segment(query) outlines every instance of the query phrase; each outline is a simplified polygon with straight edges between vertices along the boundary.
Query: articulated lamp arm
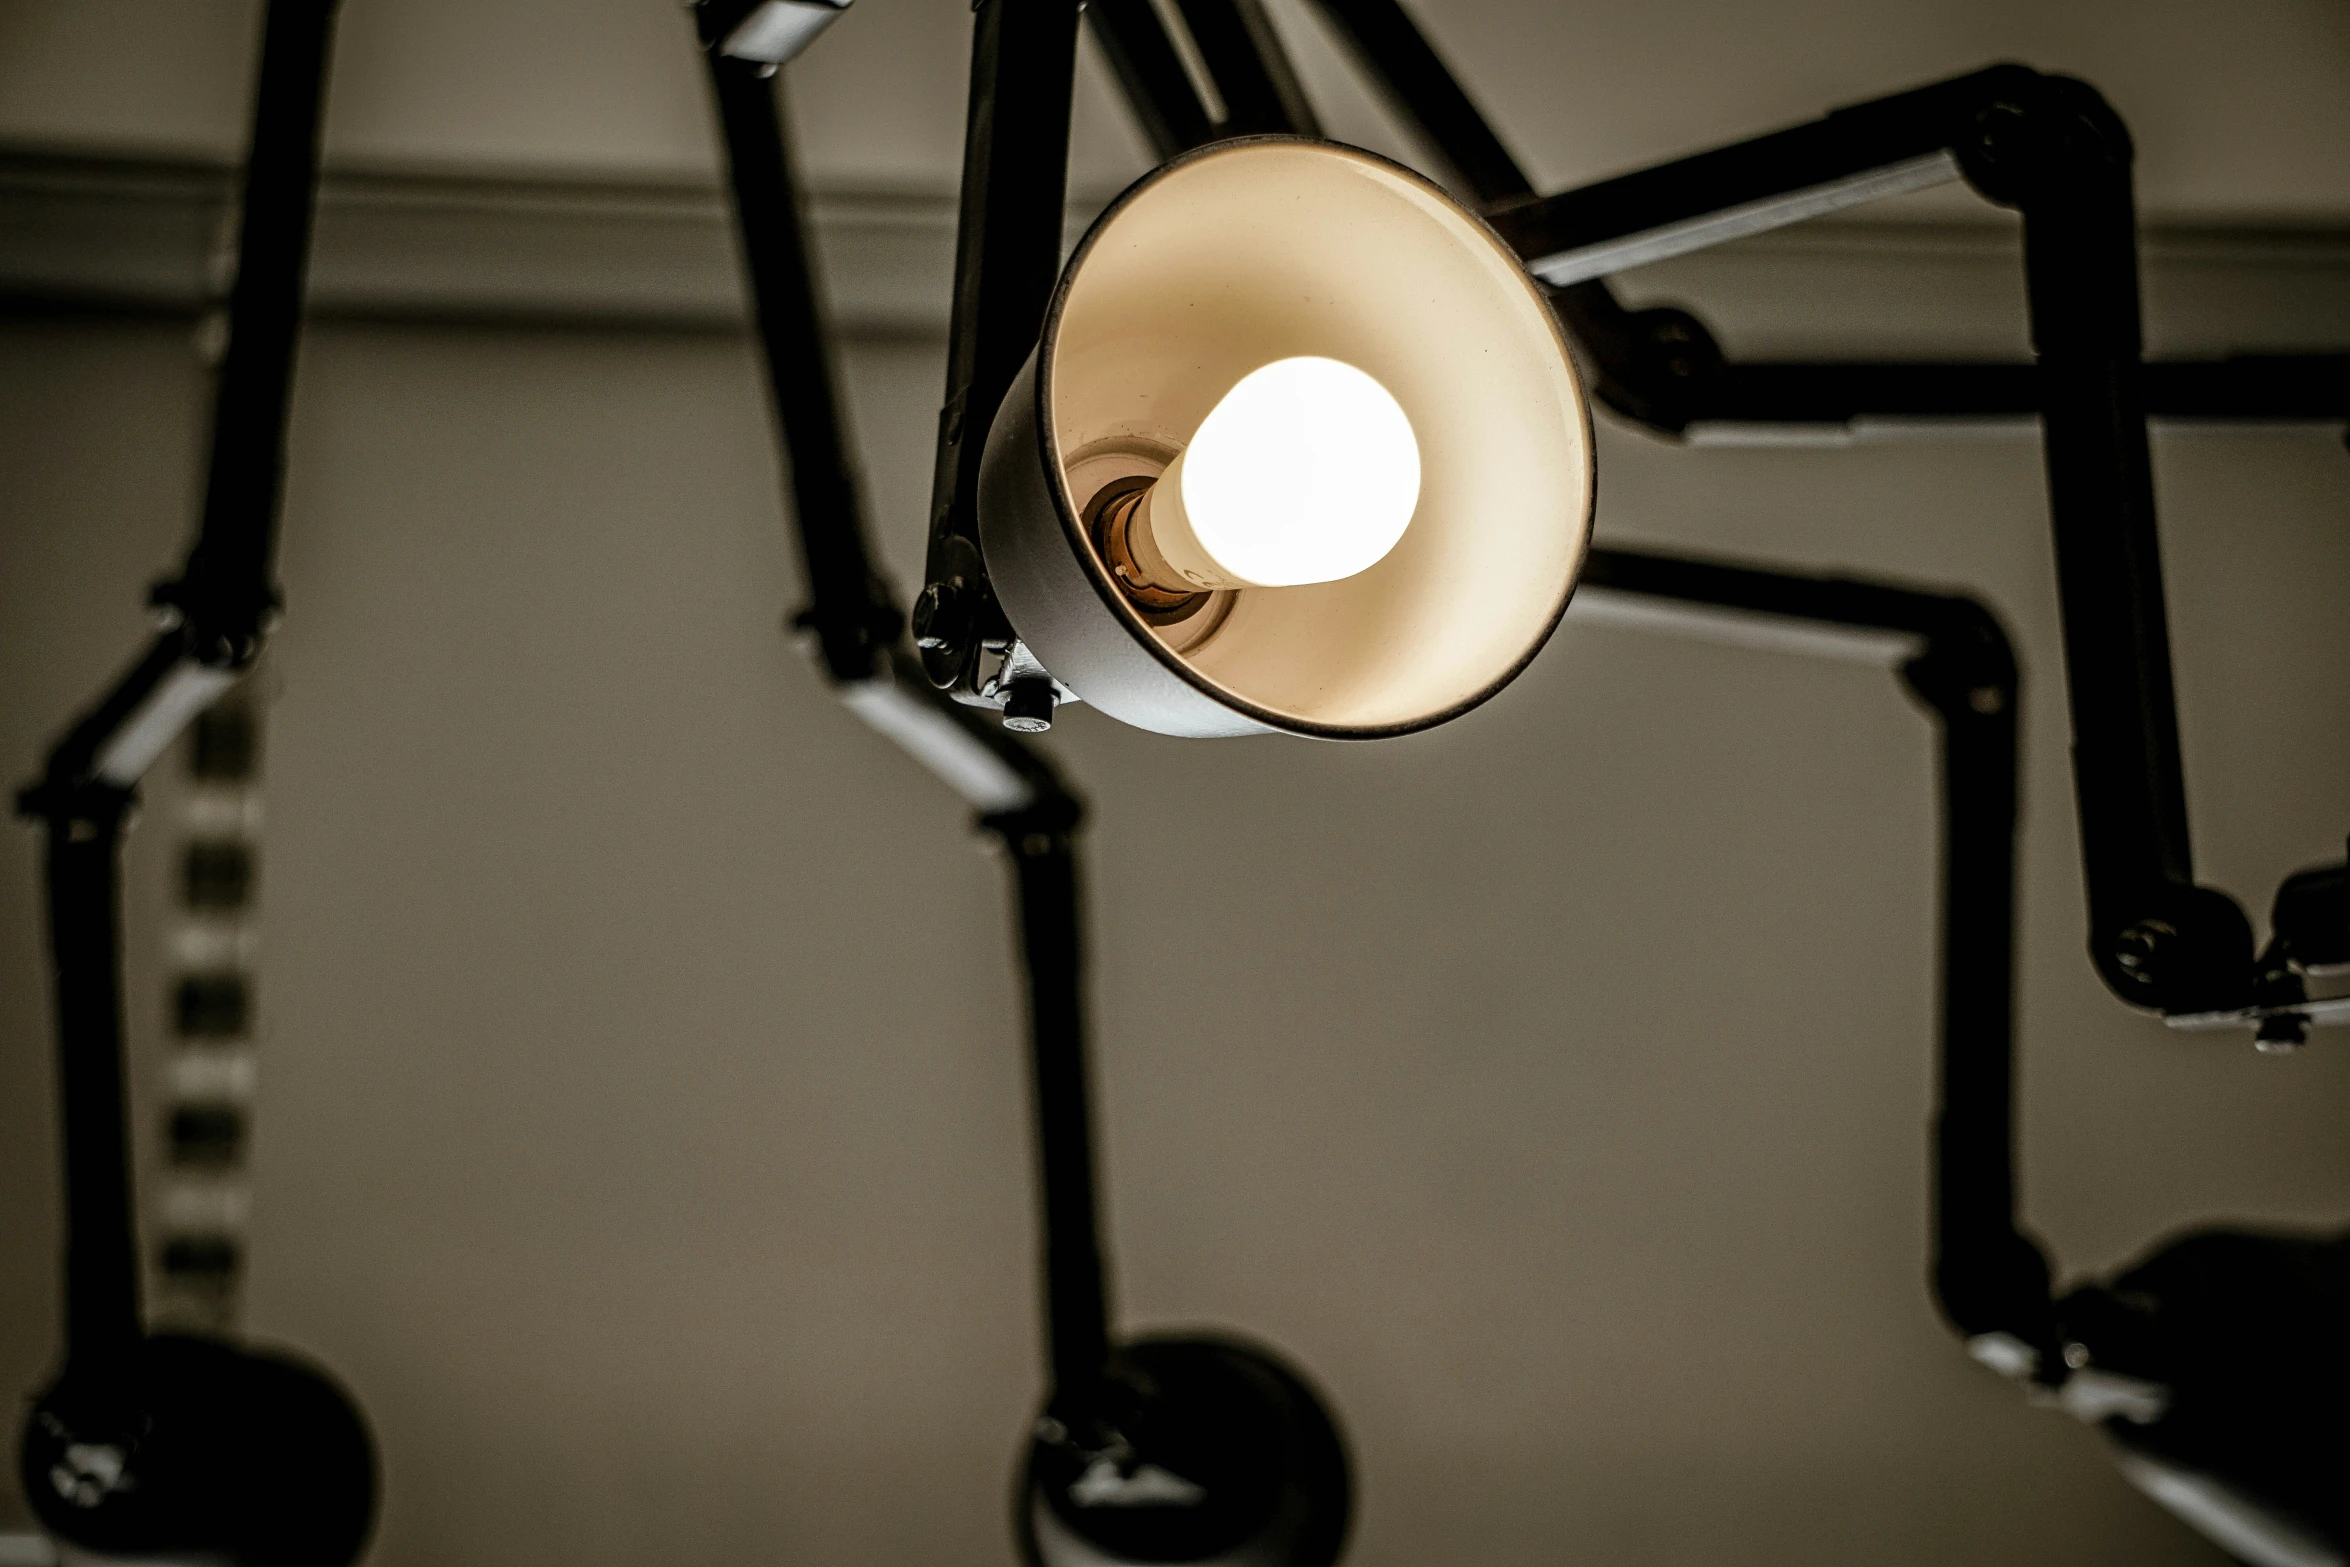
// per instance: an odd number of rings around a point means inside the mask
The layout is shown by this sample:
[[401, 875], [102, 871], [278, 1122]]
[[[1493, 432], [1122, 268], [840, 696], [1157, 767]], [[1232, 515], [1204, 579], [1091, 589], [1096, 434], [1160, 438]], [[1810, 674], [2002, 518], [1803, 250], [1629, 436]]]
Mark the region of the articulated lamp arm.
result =
[[[2108, 1283], [2082, 1283], [2053, 1299], [2048, 1258], [2016, 1222], [2013, 1135], [2013, 930], [2018, 684], [2013, 655], [1995, 619], [1973, 600], [1595, 549], [1580, 611], [1744, 643], [1775, 640], [1799, 650], [1896, 663], [1905, 684], [1939, 719], [1943, 841], [1939, 1069], [1934, 1141], [1934, 1290], [1944, 1316], [1978, 1359], [2103, 1431], [2125, 1476], [2238, 1558], [2270, 1567], [2339, 1559], [2350, 1539], [2350, 1511], [2342, 1502], [2343, 1441], [2331, 1415], [2346, 1394], [2339, 1328], [2350, 1293], [2350, 1235], [2215, 1228], [2175, 1236]], [[2349, 962], [2343, 873], [2329, 866], [2291, 878], [2277, 906], [2277, 939], [2303, 967]]]
[[[2029, 416], [2042, 410], [2041, 381], [2033, 365], [2006, 363], [1736, 362], [1726, 357], [1698, 318], [1668, 307], [1626, 313], [1600, 280], [1618, 271], [1911, 190], [1962, 179], [2000, 205], [2023, 205], [1992, 170], [1991, 143], [2005, 140], [2009, 174], [2048, 151], [2014, 146], [2024, 120], [2061, 124], [2069, 113], [2120, 124], [2088, 89], [2017, 66], [2000, 66], [1831, 113], [1823, 119], [1551, 197], [1540, 197], [1396, 0], [1324, 0], [1324, 6], [1400, 113], [1416, 125], [1532, 271], [1559, 291], [1559, 305], [1598, 369], [1601, 395], [1618, 413], [1669, 434], [1700, 426], [1849, 424], [1859, 420]], [[2146, 406], [2153, 415], [2208, 419], [2330, 421], [2350, 418], [2350, 354], [2235, 354], [2219, 360], [2160, 361], [2146, 366]]]
[[[986, 439], [998, 408], [1036, 342], [1059, 274], [1078, 20], [1076, 0], [984, 0], [976, 9], [949, 338], [947, 386], [938, 431], [924, 587], [913, 609], [913, 631], [931, 682], [970, 700], [1005, 706], [1007, 717], [1031, 729], [1047, 727], [1061, 692], [1033, 660], [1017, 657], [1013, 633], [988, 583], [978, 543], [977, 480]], [[982, 676], [981, 654], [1001, 655], [1001, 666]]]
[[[1011, 728], [1044, 728], [1060, 692], [1028, 665], [984, 590], [969, 489], [982, 433], [1033, 338], [1057, 271], [1075, 13], [1070, 0], [984, 0], [977, 21], [947, 404], [942, 418], [928, 584], [913, 619], [923, 658], [867, 639], [895, 634], [886, 594], [869, 567], [835, 399], [790, 384], [828, 376], [821, 322], [773, 106], [748, 99], [766, 86], [718, 47], [711, 52], [745, 247], [789, 461], [817, 469], [793, 485], [813, 601], [806, 623], [825, 639], [825, 661], [846, 704], [965, 794], [1011, 863], [1029, 1013], [1044, 1327], [1051, 1386], [1029, 1442], [1018, 1529], [1028, 1559], [1063, 1565], [1133, 1560], [1137, 1527], [1153, 1560], [1268, 1560], [1325, 1567], [1338, 1556], [1349, 1515], [1347, 1466], [1334, 1423], [1308, 1384], [1273, 1353], [1226, 1337], [1113, 1339], [1095, 1179], [1084, 988], [1081, 884], [1074, 841], [1081, 805]], [[1174, 1463], [1189, 1500], [1173, 1516], [1120, 1501], [1171, 1482], [1159, 1459]], [[977, 668], [982, 651], [1000, 658], [982, 683]], [[1224, 0], [1243, 21], [1251, 0]]]
[[1179, 0], [1178, 12], [1216, 102], [1204, 102], [1159, 11], [1147, 0], [1090, 0], [1085, 13], [1145, 133], [1162, 161], [1215, 140], [1253, 134], [1321, 135], [1318, 121], [1278, 35], [1257, 0]]
[[44, 777], [20, 796], [20, 811], [41, 821], [58, 1033], [66, 1244], [64, 1366], [27, 1408], [16, 1460], [32, 1510], [70, 1559], [193, 1559], [345, 1567], [362, 1553], [376, 1513], [377, 1461], [364, 1416], [332, 1376], [285, 1353], [239, 1349], [214, 1338], [144, 1329], [124, 1090], [120, 906], [121, 843], [140, 776], [185, 724], [252, 665], [277, 609], [272, 573], [288, 407], [316, 182], [319, 127], [332, 32], [333, 0], [271, 0], [265, 19], [227, 351], [215, 390], [208, 480], [199, 538], [180, 577], [153, 595], [170, 620], [150, 650], [50, 752]]
[[1859, 660], [1891, 668], [1937, 720], [1939, 809], [1942, 838], [1937, 1102], [1933, 1148], [1933, 1288], [1944, 1315], [1977, 1357], [2006, 1372], [2061, 1380], [2063, 1373], [2046, 1256], [2017, 1223], [2013, 1121], [2013, 919], [2020, 687], [2013, 651], [1996, 617], [1974, 599], [1914, 591], [1850, 578], [1809, 576], [1600, 547], [1592, 550], [1576, 603], [1577, 617]]
[[124, 1119], [119, 918], [119, 849], [139, 778], [185, 726], [244, 673], [256, 658], [281, 603], [272, 572], [284, 463], [285, 431], [316, 186], [319, 127], [334, 8], [331, 0], [274, 0], [268, 9], [243, 193], [237, 272], [229, 303], [229, 339], [215, 389], [207, 482], [199, 536], [180, 575], [152, 592], [164, 627], [148, 649], [51, 748], [40, 781], [19, 793], [19, 813], [42, 822], [48, 840], [44, 864], [58, 1023], [67, 1215], [68, 1359], [102, 1358], [139, 1336], [138, 1270]]
[[[1081, 914], [1072, 836], [1079, 808], [1039, 758], [932, 682], [966, 700], [1018, 701], [1016, 649], [986, 594], [969, 523], [967, 427], [981, 429], [1050, 289], [1059, 211], [1019, 169], [1064, 164], [1067, 72], [1060, 0], [988, 0], [978, 31], [948, 404], [943, 419], [929, 586], [915, 619], [929, 680], [918, 680], [866, 553], [797, 219], [764, 222], [797, 207], [769, 102], [727, 101], [746, 87], [713, 52], [750, 267], [787, 447], [810, 468], [794, 475], [817, 634], [845, 701], [971, 797], [1013, 859], [1030, 1004], [1049, 1342], [1055, 1384], [1038, 1455], [1109, 1405], [1114, 1358], [1095, 1196], [1083, 1031]], [[1808, 578], [1602, 550], [1592, 555], [1581, 610], [1673, 603], [1819, 631], [1894, 668], [1941, 721], [1945, 836], [1941, 1056], [1935, 1150], [1935, 1289], [1946, 1315], [1978, 1356], [2011, 1373], [2071, 1390], [2077, 1346], [2050, 1298], [2048, 1262], [2015, 1220], [2012, 1130], [2012, 951], [2016, 675], [1998, 624], [1973, 602], [1838, 579]], [[2136, 369], [2134, 291], [2126, 320], [2114, 309], [2073, 340], [2077, 322], [2043, 320], [2044, 386], [2091, 367], [2126, 384]], [[2279, 900], [2277, 926], [2298, 964], [2333, 960], [2345, 896], [2340, 872], [2324, 868], [2295, 877]], [[1164, 145], [1216, 122], [1194, 92], [1186, 105], [1165, 68], [1174, 45], [1125, 17], [1123, 41], [1160, 93], [1144, 117]], [[2056, 291], [2083, 286], [2062, 269], [2127, 232], [2127, 176], [2073, 213], [2056, 214]], [[2082, 418], [2063, 444], [2129, 474], [2131, 435], [2143, 464], [2143, 421]], [[2090, 506], [2089, 553], [2150, 531], [2151, 505], [2134, 506], [2127, 482]], [[1648, 328], [1588, 279], [1555, 295], [1570, 320], [1638, 335]], [[1455, 142], [1492, 199], [1513, 171], [1487, 131], [1485, 162], [1472, 135]], [[1380, 47], [1418, 39], [1391, 0], [1329, 0], [1335, 9], [1388, 16]], [[2051, 479], [2061, 506], [2101, 470], [2092, 461]], [[981, 650], [1006, 655], [985, 691], [974, 674]], [[2122, 609], [2135, 607], [2128, 591], [2147, 562], [2124, 558]], [[2064, 222], [2105, 226], [2076, 246]], [[2083, 393], [2127, 403], [2129, 384]], [[1459, 122], [1483, 129], [1455, 86]]]
[[[1040, 1167], [1040, 1205], [1049, 1356], [1058, 1399], [1086, 1398], [1108, 1358], [1108, 1316], [1094, 1187], [1085, 1041], [1080, 884], [1074, 840], [1083, 808], [1047, 760], [983, 709], [958, 702], [932, 684], [902, 638], [903, 619], [873, 563], [794, 173], [770, 63], [728, 54], [729, 18], [705, 10], [698, 16], [728, 159], [729, 185], [794, 501], [793, 511], [811, 602], [794, 623], [814, 634], [821, 663], [845, 705], [941, 778], [975, 808], [977, 824], [1000, 841], [1011, 867], [1028, 1003]], [[1000, 45], [983, 19], [982, 55]], [[1059, 203], [1050, 210], [1057, 245]]]
[[[1882, 399], [1903, 415], [1978, 414], [2001, 401], [2041, 415], [2057, 548], [2092, 962], [2122, 1000], [2184, 1019], [2239, 1016], [2301, 1000], [2298, 972], [2254, 963], [2250, 923], [2232, 898], [2194, 882], [2145, 420], [2157, 407], [2238, 417], [2350, 415], [2350, 355], [2147, 368], [2141, 364], [2130, 140], [2117, 115], [2084, 83], [2006, 65], [1838, 112], [1819, 121], [1551, 198], [1539, 198], [1397, 0], [1321, 0], [1364, 64], [1481, 201], [1498, 230], [1555, 289], [1553, 301], [1598, 368], [1601, 396], [1634, 418], [1671, 432], [1724, 413], [1779, 422], [1824, 411], [1850, 418]], [[1624, 311], [1600, 280], [1605, 272], [1957, 177], [2025, 219], [2027, 293], [2038, 360], [2034, 366], [1729, 366], [1700, 322], [1681, 310]]]

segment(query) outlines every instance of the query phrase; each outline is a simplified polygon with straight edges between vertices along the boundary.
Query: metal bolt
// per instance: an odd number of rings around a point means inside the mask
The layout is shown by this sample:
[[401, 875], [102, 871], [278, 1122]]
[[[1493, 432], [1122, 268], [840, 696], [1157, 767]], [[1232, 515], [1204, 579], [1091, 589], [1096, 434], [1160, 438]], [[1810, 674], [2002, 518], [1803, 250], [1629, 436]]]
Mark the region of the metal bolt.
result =
[[953, 640], [955, 613], [959, 596], [953, 587], [944, 583], [933, 583], [926, 586], [918, 598], [912, 611], [911, 624], [917, 646], [925, 650], [938, 651], [949, 647]]
[[1002, 721], [1005, 728], [1016, 733], [1033, 734], [1050, 731], [1058, 696], [1050, 677], [1026, 676], [1012, 681], [1007, 693]]
[[2146, 921], [2124, 930], [2116, 940], [2114, 958], [2116, 965], [2139, 984], [2150, 985], [2155, 982], [2154, 968], [2166, 939], [2176, 934], [2172, 927], [2160, 921]]
[[2272, 1015], [2261, 1020], [2254, 1039], [2255, 1049], [2264, 1054], [2280, 1055], [2293, 1053], [2307, 1043], [2308, 1021], [2305, 1014], [2289, 1012]]

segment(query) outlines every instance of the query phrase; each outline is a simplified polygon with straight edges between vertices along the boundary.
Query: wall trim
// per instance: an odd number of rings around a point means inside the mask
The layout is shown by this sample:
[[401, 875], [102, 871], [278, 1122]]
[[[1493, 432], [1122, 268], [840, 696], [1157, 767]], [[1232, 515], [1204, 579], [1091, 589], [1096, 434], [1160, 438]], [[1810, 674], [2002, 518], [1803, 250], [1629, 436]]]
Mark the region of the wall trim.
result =
[[[568, 324], [698, 331], [739, 331], [745, 322], [736, 255], [715, 185], [340, 168], [324, 178], [311, 274], [312, 314], [325, 318], [490, 324]], [[197, 314], [217, 295], [234, 171], [214, 162], [85, 156], [0, 147], [0, 309]], [[953, 259], [955, 198], [945, 191], [827, 189], [812, 196], [813, 231], [834, 314], [842, 330], [864, 336], [944, 332]], [[1927, 224], [1828, 219], [1745, 239], [1705, 254], [1711, 266], [1778, 265], [1809, 256], [1888, 267], [2013, 266], [2020, 249], [2015, 224], [1987, 210], [1984, 222]], [[2350, 296], [2350, 228], [2153, 228], [2145, 236], [2148, 273], [2217, 267], [2342, 278], [2330, 293]], [[1099, 204], [1071, 207], [1070, 236], [1080, 233]]]

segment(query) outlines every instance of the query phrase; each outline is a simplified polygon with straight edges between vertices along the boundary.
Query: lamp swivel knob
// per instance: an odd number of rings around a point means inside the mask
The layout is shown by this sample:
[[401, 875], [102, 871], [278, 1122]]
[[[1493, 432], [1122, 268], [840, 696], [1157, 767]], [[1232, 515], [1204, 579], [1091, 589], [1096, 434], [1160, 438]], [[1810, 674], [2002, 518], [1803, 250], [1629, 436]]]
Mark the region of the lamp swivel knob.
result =
[[1052, 681], [1048, 676], [1030, 675], [1013, 680], [1007, 687], [1002, 720], [1004, 728], [1017, 733], [1034, 734], [1050, 731], [1058, 698]]

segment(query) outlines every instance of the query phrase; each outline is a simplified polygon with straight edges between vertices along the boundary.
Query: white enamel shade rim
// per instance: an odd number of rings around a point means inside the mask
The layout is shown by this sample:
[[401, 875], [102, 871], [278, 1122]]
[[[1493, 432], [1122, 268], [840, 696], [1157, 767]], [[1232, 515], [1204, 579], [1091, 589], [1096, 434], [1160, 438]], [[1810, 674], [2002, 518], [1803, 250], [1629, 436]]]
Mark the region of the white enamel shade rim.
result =
[[[1564, 332], [1541, 289], [1506, 243], [1484, 220], [1416, 171], [1363, 149], [1322, 139], [1288, 135], [1260, 135], [1223, 140], [1177, 156], [1130, 185], [1094, 221], [1072, 253], [1051, 298], [1035, 357], [1035, 414], [1049, 495], [1066, 543], [1100, 603], [1161, 666], [1208, 699], [1271, 730], [1331, 740], [1390, 738], [1432, 728], [1472, 711], [1510, 684], [1548, 643], [1565, 614], [1590, 548], [1596, 486], [1591, 409]], [[1428, 192], [1466, 220], [1476, 234], [1512, 263], [1510, 270], [1525, 289], [1568, 371], [1583, 449], [1580, 537], [1559, 598], [1521, 654], [1479, 689], [1438, 710], [1394, 722], [1365, 724], [1328, 723], [1269, 708], [1205, 676], [1155, 635], [1109, 575], [1076, 512], [1054, 414], [1054, 359], [1062, 316], [1086, 257], [1127, 207], [1167, 176], [1197, 163], [1265, 144], [1316, 148], [1357, 161]]]

